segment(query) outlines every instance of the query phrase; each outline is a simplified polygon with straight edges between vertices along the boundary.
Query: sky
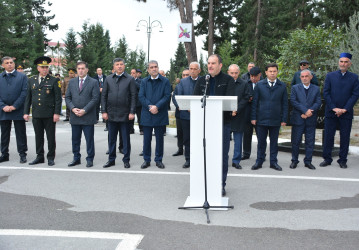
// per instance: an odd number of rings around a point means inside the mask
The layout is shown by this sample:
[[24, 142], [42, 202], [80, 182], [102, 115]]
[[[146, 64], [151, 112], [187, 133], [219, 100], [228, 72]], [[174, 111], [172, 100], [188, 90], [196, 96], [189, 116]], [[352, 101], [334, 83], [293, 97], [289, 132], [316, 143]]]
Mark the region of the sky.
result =
[[[150, 17], [152, 21], [157, 20], [161, 22], [163, 28], [163, 32], [159, 32], [159, 27], [152, 30], [150, 42], [150, 60], [157, 60], [159, 63], [159, 68], [167, 71], [170, 67], [170, 58], [174, 58], [175, 51], [178, 45], [177, 36], [177, 27], [180, 22], [179, 10], [170, 11], [165, 0], [147, 0], [147, 3], [138, 2], [135, 0], [76, 0], [50, 0], [53, 5], [45, 8], [51, 10], [50, 14], [55, 14], [55, 18], [50, 22], [59, 24], [59, 28], [56, 32], [47, 31], [47, 38], [54, 42], [63, 42], [69, 29], [73, 28], [75, 32], [81, 32], [83, 23], [87, 21], [91, 24], [101, 23], [105, 30], [109, 30], [112, 46], [124, 35], [131, 50], [142, 49], [147, 53], [147, 36], [146, 27], [141, 27], [140, 31], [136, 31], [136, 26], [140, 20], [146, 20]], [[198, 56], [204, 39], [196, 38]], [[192, 8], [197, 8], [195, 3]]]

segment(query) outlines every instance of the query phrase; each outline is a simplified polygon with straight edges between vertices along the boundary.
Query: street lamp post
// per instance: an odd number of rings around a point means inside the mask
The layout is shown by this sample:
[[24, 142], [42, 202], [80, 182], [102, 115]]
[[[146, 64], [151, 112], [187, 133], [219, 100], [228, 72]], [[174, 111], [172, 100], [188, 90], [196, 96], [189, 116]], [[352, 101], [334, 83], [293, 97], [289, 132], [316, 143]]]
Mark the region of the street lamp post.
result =
[[[160, 28], [159, 32], [163, 32], [163, 30], [161, 22], [157, 20], [155, 20], [151, 22], [149, 16], [148, 23], [147, 21], [143, 19], [138, 22], [136, 29], [136, 31], [140, 31], [140, 25], [142, 23], [144, 24], [141, 26], [146, 27], [146, 29], [148, 40], [148, 61], [146, 62], [149, 62], [150, 48], [150, 41], [151, 37], [152, 29], [159, 26]], [[144, 25], [145, 23], [147, 25]]]

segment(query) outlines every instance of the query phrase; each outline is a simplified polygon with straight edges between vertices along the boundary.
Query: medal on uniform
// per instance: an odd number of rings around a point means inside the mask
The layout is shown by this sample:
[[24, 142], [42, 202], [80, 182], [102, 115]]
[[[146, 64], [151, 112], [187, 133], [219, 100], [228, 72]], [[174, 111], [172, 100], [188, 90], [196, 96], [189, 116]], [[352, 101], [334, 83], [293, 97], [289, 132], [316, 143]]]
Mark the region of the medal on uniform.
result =
[[49, 94], [50, 92], [49, 88], [48, 90], [47, 88], [46, 93]]

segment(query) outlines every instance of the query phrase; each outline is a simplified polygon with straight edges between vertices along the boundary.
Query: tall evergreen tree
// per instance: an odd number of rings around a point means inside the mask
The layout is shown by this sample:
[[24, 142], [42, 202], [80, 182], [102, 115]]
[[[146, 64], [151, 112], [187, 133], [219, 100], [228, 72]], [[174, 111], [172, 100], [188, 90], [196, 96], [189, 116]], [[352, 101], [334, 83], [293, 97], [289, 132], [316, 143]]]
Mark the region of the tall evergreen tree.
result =
[[117, 59], [117, 57], [124, 59], [125, 61], [126, 62], [130, 53], [126, 39], [124, 35], [119, 39], [115, 46], [114, 51], [114, 55]]
[[79, 33], [81, 39], [81, 43], [82, 47], [80, 51], [81, 59], [82, 60], [87, 62], [89, 66], [89, 74], [92, 75], [96, 73], [96, 68], [101, 67], [105, 73], [111, 71], [112, 67], [113, 52], [112, 51], [109, 33], [108, 29], [105, 31], [102, 25], [98, 23], [89, 25], [86, 21], [83, 25], [83, 31]]
[[184, 69], [188, 67], [188, 61], [187, 61], [185, 49], [183, 43], [179, 43], [177, 49], [175, 53], [174, 66], [175, 74], [179, 77], [180, 77], [183, 70]]
[[[214, 52], [217, 53], [220, 46], [227, 40], [231, 40], [232, 38], [231, 32], [230, 28], [234, 27], [233, 19], [234, 15], [234, 11], [241, 5], [242, 0], [213, 0], [214, 23], [214, 35], [213, 39], [215, 50], [214, 48]], [[209, 19], [209, 0], [199, 0], [196, 13], [198, 15], [202, 18], [195, 27], [196, 32], [194, 33], [197, 35], [208, 35]], [[206, 50], [208, 49], [208, 39], [207, 37], [203, 49]]]
[[79, 45], [76, 38], [76, 32], [72, 29], [74, 28], [70, 28], [68, 32], [66, 33], [66, 37], [63, 41], [65, 44], [65, 48], [64, 53], [66, 61], [66, 68], [71, 68], [75, 67], [77, 60], [78, 62], [79, 56], [79, 49], [78, 47]]
[[51, 12], [45, 9], [45, 4], [51, 7], [51, 4], [45, 0], [34, 0], [30, 1], [26, 0], [8, 0], [1, 2], [0, 7], [1, 18], [5, 21], [0, 24], [2, 32], [0, 38], [1, 50], [8, 55], [15, 57], [17, 63], [23, 63], [27, 66], [31, 66], [34, 59], [39, 55], [43, 55], [46, 47], [47, 38], [46, 37], [46, 30], [53, 31], [57, 29], [59, 25], [50, 23], [54, 17], [54, 15], [47, 15]]

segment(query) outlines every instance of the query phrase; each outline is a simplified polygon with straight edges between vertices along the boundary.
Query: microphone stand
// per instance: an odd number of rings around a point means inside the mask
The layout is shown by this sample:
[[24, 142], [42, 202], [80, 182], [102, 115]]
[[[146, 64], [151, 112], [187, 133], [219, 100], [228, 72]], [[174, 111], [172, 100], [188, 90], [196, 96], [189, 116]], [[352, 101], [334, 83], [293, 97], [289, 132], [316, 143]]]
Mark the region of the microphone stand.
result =
[[206, 127], [206, 101], [208, 96], [206, 95], [209, 82], [209, 75], [207, 75], [206, 78], [206, 83], [205, 90], [203, 96], [201, 100], [202, 104], [201, 106], [204, 110], [203, 115], [203, 146], [204, 166], [204, 176], [205, 200], [203, 206], [180, 207], [177, 209], [204, 209], [206, 214], [207, 220], [207, 224], [210, 224], [210, 220], [208, 212], [208, 209], [213, 208], [229, 208], [233, 209], [235, 207], [233, 206], [211, 206], [208, 201], [207, 192], [207, 176], [206, 155], [206, 135], [205, 131]]

